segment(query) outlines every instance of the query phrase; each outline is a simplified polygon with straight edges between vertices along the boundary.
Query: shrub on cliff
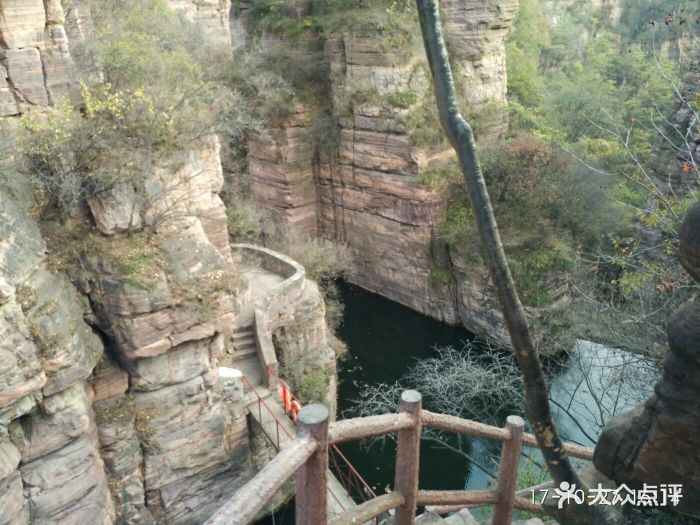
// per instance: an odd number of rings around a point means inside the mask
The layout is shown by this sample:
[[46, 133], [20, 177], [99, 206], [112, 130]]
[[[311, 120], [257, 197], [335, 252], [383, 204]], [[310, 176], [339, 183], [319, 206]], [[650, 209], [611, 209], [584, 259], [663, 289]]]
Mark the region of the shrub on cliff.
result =
[[260, 121], [260, 125], [255, 126], [256, 131], [262, 130], [264, 122], [287, 116], [292, 112], [295, 93], [293, 86], [277, 71], [277, 67], [271, 64], [270, 51], [257, 44], [253, 44], [246, 48], [235, 60], [227, 61], [222, 70], [223, 78], [227, 85], [237, 90], [255, 117]]
[[218, 50], [207, 43], [197, 27], [169, 8], [165, 0], [108, 0], [90, 2], [91, 25], [82, 46], [91, 52], [78, 56], [91, 58], [80, 63], [83, 80], [80, 99], [75, 107], [65, 103], [49, 108], [45, 114], [28, 114], [22, 118], [23, 129], [18, 138], [17, 158], [34, 182], [39, 200], [63, 215], [70, 209], [121, 183], [139, 191], [156, 164], [189, 147], [195, 141], [214, 132], [242, 141], [245, 130], [257, 127], [257, 123], [240, 93], [228, 88], [217, 64], [231, 59], [227, 50]]
[[351, 269], [352, 257], [349, 250], [345, 245], [329, 240], [318, 238], [311, 238], [302, 234], [294, 233], [286, 235], [284, 240], [275, 244], [276, 248], [298, 261], [304, 266], [308, 277], [322, 284], [327, 283], [344, 276]]
[[259, 243], [262, 234], [261, 219], [259, 211], [255, 208], [253, 204], [242, 199], [237, 196], [229, 198], [226, 202], [226, 210], [228, 229], [230, 240], [235, 243]]
[[38, 195], [43, 195], [50, 208], [64, 214], [91, 196], [111, 188], [118, 183], [141, 184], [146, 167], [154, 161], [154, 151], [170, 141], [174, 132], [172, 120], [164, 113], [157, 111], [155, 101], [142, 90], [113, 90], [110, 84], [91, 88], [83, 83], [81, 91], [81, 112], [76, 111], [68, 102], [48, 108], [45, 114], [30, 113], [22, 117], [22, 132], [18, 138], [18, 159], [35, 184]]
[[99, 74], [116, 90], [140, 89], [153, 99], [156, 112], [165, 114], [171, 120], [177, 147], [214, 130], [219, 132], [236, 134], [247, 108], [223, 80], [221, 67], [231, 60], [229, 50], [219, 48], [209, 43], [198, 27], [170, 8], [165, 0], [100, 0], [89, 3], [95, 29], [84, 45], [93, 49]]
[[343, 307], [336, 284], [337, 280], [343, 278], [352, 269], [352, 254], [346, 245], [321, 238], [312, 238], [304, 234], [292, 232], [274, 234], [270, 242], [271, 248], [286, 254], [304, 266], [307, 277], [317, 282], [325, 300], [327, 324], [332, 333], [339, 325], [342, 317]]

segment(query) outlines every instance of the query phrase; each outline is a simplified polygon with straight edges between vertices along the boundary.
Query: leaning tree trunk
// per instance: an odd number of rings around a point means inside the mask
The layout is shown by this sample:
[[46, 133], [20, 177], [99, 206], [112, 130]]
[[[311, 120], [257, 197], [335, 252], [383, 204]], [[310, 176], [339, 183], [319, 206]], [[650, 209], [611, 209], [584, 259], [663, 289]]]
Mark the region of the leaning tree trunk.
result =
[[[501, 242], [494, 214], [479, 162], [472, 130], [459, 111], [453, 79], [446, 47], [440, 24], [437, 0], [416, 0], [426, 53], [430, 67], [442, 126], [457, 153], [468, 191], [484, 253], [485, 261], [490, 273], [524, 381], [526, 412], [551, 475], [556, 484], [567, 482], [581, 488], [583, 484], [569, 461], [551, 416], [546, 382], [537, 351], [532, 338], [526, 317], [513, 281]], [[568, 505], [558, 513], [559, 520], [568, 523], [585, 523], [610, 524], [621, 523], [621, 516], [616, 512], [611, 513], [608, 507], [584, 505]]]

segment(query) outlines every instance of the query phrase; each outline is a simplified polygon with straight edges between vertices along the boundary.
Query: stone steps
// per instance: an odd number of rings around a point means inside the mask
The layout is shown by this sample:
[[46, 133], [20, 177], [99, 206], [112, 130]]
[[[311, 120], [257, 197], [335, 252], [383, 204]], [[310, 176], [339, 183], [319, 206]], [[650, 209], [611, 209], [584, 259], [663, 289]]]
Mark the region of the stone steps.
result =
[[240, 360], [256, 354], [257, 352], [257, 346], [255, 338], [254, 328], [251, 326], [244, 326], [246, 327], [237, 328], [234, 332], [231, 339], [233, 343], [232, 361], [234, 365], [238, 364]]
[[255, 338], [251, 337], [249, 338], [242, 339], [236, 340], [234, 342], [234, 349], [238, 350], [251, 347], [255, 348], [256, 346]]
[[254, 329], [252, 326], [248, 326], [234, 330], [232, 337], [233, 346], [234, 350], [234, 354], [240, 354], [250, 353], [252, 348], [253, 353], [257, 349]]

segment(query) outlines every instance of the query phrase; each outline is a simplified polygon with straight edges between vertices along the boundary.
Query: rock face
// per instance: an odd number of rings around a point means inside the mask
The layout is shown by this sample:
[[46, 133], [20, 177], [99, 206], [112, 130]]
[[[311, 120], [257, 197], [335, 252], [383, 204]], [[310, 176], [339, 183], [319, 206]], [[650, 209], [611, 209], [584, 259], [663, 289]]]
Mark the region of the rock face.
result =
[[64, 27], [64, 16], [60, 0], [3, 0], [0, 4], [0, 117], [20, 114], [36, 106], [45, 106], [50, 103], [58, 103], [63, 96], [72, 97], [77, 86], [73, 71], [73, 64], [68, 47], [68, 41]]
[[[253, 474], [240, 372], [221, 368], [219, 360], [233, 345], [232, 333], [246, 297], [229, 246], [225, 208], [219, 196], [223, 181], [218, 138], [211, 134], [144, 172], [143, 190], [120, 184], [94, 198], [70, 222], [82, 224], [77, 241], [67, 233], [68, 224], [44, 225], [50, 249], [29, 212], [33, 194], [23, 177], [0, 163], [0, 456], [0, 524], [155, 524], [201, 523]], [[0, 0], [0, 116], [17, 115], [31, 108], [55, 103], [75, 86], [59, 0]], [[279, 331], [291, 327], [280, 340], [285, 348], [298, 349], [305, 345], [328, 356], [319, 292], [312, 297], [302, 294], [298, 312], [281, 312], [272, 329]], [[228, 2], [173, 2], [228, 49]], [[80, 272], [70, 272], [80, 291], [57, 268], [65, 250], [80, 254]], [[75, 28], [88, 30], [89, 16]], [[53, 238], [65, 234], [65, 242]]]
[[[448, 248], [436, 232], [448, 206], [446, 192], [420, 183], [421, 175], [453, 158], [452, 148], [439, 138], [443, 135], [433, 114], [434, 101], [422, 44], [393, 48], [374, 36], [348, 34], [326, 40], [332, 104], [339, 129], [338, 143], [330, 159], [314, 157], [308, 126], [308, 108], [301, 108], [268, 132], [269, 138], [252, 137], [247, 144], [252, 198], [278, 224], [345, 243], [353, 251], [356, 267], [349, 279], [354, 283], [435, 318], [454, 324], [458, 323], [506, 348], [511, 345], [485, 268], [468, 263], [464, 251], [480, 249], [476, 246]], [[517, 10], [516, 0], [482, 2], [442, 1], [450, 50], [465, 106], [482, 125], [481, 141], [490, 141], [504, 132], [506, 93], [505, 38]], [[555, 282], [547, 288], [555, 303], [566, 299], [567, 287]], [[427, 130], [437, 130], [438, 137], [425, 139], [421, 136]], [[532, 308], [529, 313], [536, 317], [540, 312]]]
[[[9, 190], [0, 190], [0, 326], [4, 335], [0, 348], [0, 490], [0, 523], [115, 523], [200, 523], [252, 474], [244, 406], [220, 380], [218, 359], [229, 343], [238, 307], [234, 295], [238, 292], [218, 193], [222, 180], [217, 141], [211, 137], [173, 163], [155, 168], [149, 182], [158, 198], [139, 215], [141, 224], [153, 228], [160, 241], [152, 244], [141, 233], [122, 234], [104, 226], [122, 224], [118, 208], [134, 195], [126, 192], [117, 199], [107, 195], [95, 211], [95, 222], [111, 235], [91, 233], [83, 258], [87, 271], [81, 288], [89, 293], [94, 314], [85, 310], [86, 305], [68, 279], [47, 269], [47, 248], [37, 227]], [[88, 313], [109, 345], [105, 355], [101, 339], [82, 318]], [[175, 185], [163, 187], [164, 179]]]
[[248, 139], [248, 169], [251, 176], [251, 191], [257, 202], [275, 224], [291, 227], [315, 236], [318, 232], [318, 191], [313, 160], [313, 147], [308, 135], [309, 111], [302, 107], [298, 107], [296, 112], [277, 127], [270, 129], [267, 136], [252, 135]]
[[182, 12], [187, 19], [198, 24], [202, 29], [206, 37], [213, 43], [221, 46], [221, 49], [229, 49], [231, 45], [231, 34], [229, 26], [229, 16], [231, 9], [231, 0], [166, 0], [172, 10]]
[[417, 179], [422, 170], [443, 160], [450, 153], [446, 145], [418, 148], [413, 145], [408, 127], [401, 122], [401, 117], [414, 108], [394, 108], [387, 100], [407, 90], [415, 95], [413, 106], [418, 106], [429, 93], [429, 81], [420, 55], [406, 57], [383, 51], [378, 42], [369, 38], [348, 36], [327, 43], [327, 51], [330, 57], [333, 98], [341, 124], [337, 160], [319, 170], [319, 223], [322, 234], [347, 244], [353, 252], [356, 264], [352, 277], [353, 282], [420, 311], [427, 311], [442, 316], [431, 304], [432, 292], [429, 275], [431, 264], [431, 238], [445, 206], [442, 192], [419, 186]]
[[517, 12], [518, 0], [477, 1], [469, 0], [441, 0], [440, 3], [448, 47], [455, 65], [455, 82], [463, 87], [462, 97], [466, 100], [470, 112], [477, 118], [488, 121], [486, 137], [480, 139], [493, 138], [506, 131], [507, 124], [506, 113], [503, 109], [506, 103], [507, 84], [506, 69], [506, 53], [505, 46], [507, 34]]
[[[667, 329], [669, 348], [663, 363], [663, 376], [656, 386], [654, 395], [643, 405], [610, 421], [601, 435], [595, 451], [594, 462], [598, 469], [619, 483], [639, 488], [644, 484], [682, 484], [683, 497], [677, 508], [696, 515], [700, 510], [700, 407], [697, 402], [700, 392], [700, 297], [695, 297], [679, 309], [670, 320]], [[700, 203], [695, 208], [684, 221], [681, 236], [682, 252], [686, 254], [683, 261], [697, 280], [700, 270], [697, 259], [686, 255], [700, 253], [700, 244], [696, 229], [700, 212]]]
[[27, 218], [26, 210], [15, 204], [7, 193], [0, 192], [0, 297], [0, 408], [0, 523], [113, 523], [114, 511], [99, 447], [92, 404], [93, 393], [88, 381], [103, 352], [102, 342], [83, 319], [83, 305], [72, 285], [63, 276], [52, 274], [47, 267], [46, 247], [35, 224]]
[[[99, 325], [113, 343], [117, 362], [102, 362], [95, 375], [100, 441], [110, 477], [112, 491], [123, 519], [135, 522], [187, 523], [202, 521], [252, 474], [245, 413], [240, 406], [234, 411], [219, 383], [218, 362], [230, 340], [237, 311], [238, 280], [234, 274], [223, 206], [218, 196], [223, 180], [216, 137], [211, 136], [194, 145], [191, 150], [154, 169], [145, 184], [146, 196], [119, 188], [90, 203], [96, 226], [109, 238], [92, 243], [86, 258], [90, 274], [87, 286]], [[159, 240], [153, 243], [143, 234], [125, 235], [119, 232], [142, 227], [153, 229]]]

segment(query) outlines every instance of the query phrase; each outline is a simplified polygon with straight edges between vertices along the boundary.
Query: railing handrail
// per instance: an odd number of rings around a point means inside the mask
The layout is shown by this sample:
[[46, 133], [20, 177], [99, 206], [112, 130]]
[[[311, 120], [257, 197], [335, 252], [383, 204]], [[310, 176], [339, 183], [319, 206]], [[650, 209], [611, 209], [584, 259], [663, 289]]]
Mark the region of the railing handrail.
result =
[[246, 524], [252, 522], [258, 513], [269, 501], [295, 474], [300, 467], [308, 460], [318, 447], [318, 443], [308, 436], [298, 436], [279, 453], [245, 485], [223, 506], [205, 522], [205, 525], [219, 525]]
[[[376, 497], [376, 495], [371, 487], [334, 443], [329, 443], [329, 448], [340, 457], [341, 461], [349, 472], [349, 483], [345, 486], [346, 490], [352, 499], [351, 487], [356, 486], [360, 489], [358, 492], [359, 499], [363, 501]], [[287, 392], [290, 397], [292, 402], [296, 402], [300, 408], [303, 402], [294, 394], [291, 388], [279, 375], [273, 368], [267, 367], [266, 371], [268, 384], [272, 384], [279, 383]], [[344, 505], [338, 499], [330, 490], [331, 494], [340, 507], [346, 510]], [[337, 465], [339, 471], [341, 465]]]
[[264, 406], [266, 410], [272, 417], [275, 421], [277, 428], [278, 435], [277, 438], [277, 448], [280, 449], [279, 434], [280, 426], [287, 437], [293, 441], [294, 437], [281, 422], [275, 413], [270, 407], [255, 387], [244, 374], [242, 377], [243, 382], [249, 386], [250, 391], [254, 393], [258, 400], [260, 425], [262, 425], [262, 417], [261, 406]]
[[[244, 382], [254, 394], [257, 398], [258, 402], [260, 423], [262, 426], [262, 414], [261, 407], [265, 407], [266, 411], [275, 420], [277, 435], [277, 450], [281, 449], [281, 444], [279, 438], [279, 430], [281, 426], [283, 433], [291, 440], [294, 439], [277, 415], [270, 407], [256, 388], [244, 374], [242, 378]], [[377, 497], [371, 488], [347, 459], [334, 445], [330, 445], [340, 456], [353, 476], [357, 478], [360, 484], [368, 490], [372, 497]], [[267, 368], [268, 380], [268, 384], [270, 383], [269, 378], [271, 376], [286, 389], [289, 396], [301, 406], [301, 401], [292, 393], [290, 386], [276, 374], [270, 367]], [[328, 489], [328, 492], [337, 504], [343, 511], [347, 510], [344, 504], [332, 490]]]
[[[414, 414], [404, 413], [357, 418], [330, 423], [327, 429], [327, 442], [331, 447], [340, 442], [353, 441], [399, 431], [399, 441], [412, 428], [433, 428], [500, 441], [510, 450], [502, 452], [501, 474], [508, 474], [507, 489], [494, 490], [442, 491], [415, 490], [412, 497], [414, 502], [421, 505], [432, 505], [472, 507], [493, 504], [514, 508], [543, 513], [542, 507], [523, 497], [523, 491], [515, 492], [513, 478], [520, 460], [519, 447], [524, 446], [537, 447], [536, 438], [531, 434], [523, 434], [521, 418], [509, 418], [509, 424], [505, 429], [453, 416], [438, 414], [419, 408]], [[409, 498], [401, 491], [372, 498], [332, 519], [332, 525], [341, 525], [347, 523], [365, 523], [391, 508], [401, 508]], [[565, 442], [565, 451], [573, 456], [588, 460], [592, 459], [593, 449]], [[501, 516], [510, 515], [510, 510], [501, 510]], [[283, 448], [277, 456], [285, 456], [288, 452]], [[401, 447], [397, 455], [397, 465], [404, 460], [398, 457]], [[508, 523], [501, 518], [497, 523]], [[413, 482], [417, 488], [417, 475]], [[503, 465], [504, 457], [508, 464]]]
[[[343, 484], [348, 494], [352, 499], [354, 494], [362, 502], [366, 501], [370, 499], [376, 498], [376, 494], [371, 487], [335, 444], [329, 444], [329, 457], [333, 457], [337, 472], [340, 477], [339, 481]], [[342, 477], [342, 467], [346, 468], [349, 474]], [[336, 457], [339, 457], [342, 464], [338, 464]]]

